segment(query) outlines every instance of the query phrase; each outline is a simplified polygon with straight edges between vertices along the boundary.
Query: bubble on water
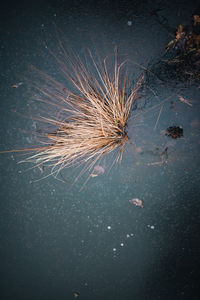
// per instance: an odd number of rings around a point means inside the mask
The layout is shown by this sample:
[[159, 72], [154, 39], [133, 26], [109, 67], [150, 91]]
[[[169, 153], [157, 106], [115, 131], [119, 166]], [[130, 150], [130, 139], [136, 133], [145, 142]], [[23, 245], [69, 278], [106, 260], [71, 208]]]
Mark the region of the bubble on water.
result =
[[148, 225], [146, 226], [153, 230], [154, 228], [155, 230], [155, 226], [153, 225]]

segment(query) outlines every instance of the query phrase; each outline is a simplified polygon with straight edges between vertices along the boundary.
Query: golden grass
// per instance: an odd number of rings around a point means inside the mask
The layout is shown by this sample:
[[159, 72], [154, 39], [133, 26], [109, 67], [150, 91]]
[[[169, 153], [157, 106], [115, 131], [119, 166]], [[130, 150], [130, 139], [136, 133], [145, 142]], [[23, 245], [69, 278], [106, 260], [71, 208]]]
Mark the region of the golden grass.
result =
[[68, 90], [60, 83], [49, 76], [39, 71], [45, 80], [45, 85], [40, 84], [36, 87], [40, 94], [39, 100], [45, 102], [48, 110], [48, 105], [52, 105], [60, 108], [60, 113], [47, 117], [43, 117], [43, 121], [55, 126], [55, 131], [46, 134], [47, 140], [47, 145], [41, 148], [29, 149], [37, 152], [33, 155], [29, 157], [24, 161], [34, 161], [37, 166], [47, 164], [51, 166], [51, 173], [55, 176], [64, 168], [72, 166], [78, 166], [84, 164], [87, 166], [84, 170], [90, 170], [101, 157], [118, 148], [119, 148], [115, 161], [121, 161], [124, 153], [125, 145], [128, 140], [127, 131], [127, 123], [133, 102], [142, 83], [143, 77], [141, 76], [136, 85], [131, 90], [128, 76], [127, 67], [128, 61], [118, 62], [117, 53], [113, 56], [113, 61], [114, 69], [109, 73], [106, 57], [103, 62], [96, 61], [89, 50], [90, 67], [87, 60], [84, 64], [78, 56], [74, 55], [68, 61], [68, 67], [67, 63], [56, 57], [60, 70], [65, 78], [69, 79], [77, 92], [75, 93]]

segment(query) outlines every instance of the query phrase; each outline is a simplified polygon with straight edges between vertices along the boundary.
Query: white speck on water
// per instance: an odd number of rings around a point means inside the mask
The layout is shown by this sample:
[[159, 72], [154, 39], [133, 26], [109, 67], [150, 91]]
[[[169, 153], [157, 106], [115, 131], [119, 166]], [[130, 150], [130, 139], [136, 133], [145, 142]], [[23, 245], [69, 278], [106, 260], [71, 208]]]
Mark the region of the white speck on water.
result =
[[155, 230], [155, 226], [153, 225], [148, 225], [146, 226], [153, 230], [154, 228]]
[[124, 243], [121, 243], [120, 246], [123, 247], [124, 245]]
[[118, 250], [115, 248], [113, 248], [113, 252], [116, 252]]
[[128, 238], [130, 238], [130, 235], [128, 234], [125, 236]]
[[132, 26], [132, 21], [129, 20], [127, 23], [128, 26]]
[[55, 192], [55, 189], [52, 189], [51, 194], [52, 196]]
[[107, 226], [107, 229], [110, 230], [111, 228], [111, 226]]

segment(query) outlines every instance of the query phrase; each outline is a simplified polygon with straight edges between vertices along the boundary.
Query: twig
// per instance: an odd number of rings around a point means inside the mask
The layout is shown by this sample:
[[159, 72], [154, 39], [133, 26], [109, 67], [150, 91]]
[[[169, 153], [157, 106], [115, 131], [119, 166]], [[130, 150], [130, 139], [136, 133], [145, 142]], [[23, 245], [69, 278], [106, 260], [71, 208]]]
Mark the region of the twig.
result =
[[156, 129], [158, 122], [160, 118], [161, 113], [163, 108], [163, 104], [160, 109], [158, 117], [154, 127], [154, 131]]

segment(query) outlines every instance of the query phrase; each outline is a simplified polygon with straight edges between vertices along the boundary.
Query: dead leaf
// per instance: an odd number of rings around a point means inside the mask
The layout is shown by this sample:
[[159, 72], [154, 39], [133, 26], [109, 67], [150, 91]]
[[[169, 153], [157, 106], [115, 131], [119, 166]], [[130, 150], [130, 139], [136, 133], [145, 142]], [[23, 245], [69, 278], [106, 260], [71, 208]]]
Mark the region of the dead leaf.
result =
[[183, 31], [183, 27], [182, 24], [180, 24], [176, 33], [176, 40], [178, 41], [182, 36], [183, 35], [186, 33]]
[[200, 23], [200, 16], [198, 15], [194, 15], [193, 18], [194, 22], [194, 26], [198, 25], [196, 24], [199, 23]]
[[195, 39], [196, 47], [199, 48], [200, 42], [200, 35], [197, 35]]

